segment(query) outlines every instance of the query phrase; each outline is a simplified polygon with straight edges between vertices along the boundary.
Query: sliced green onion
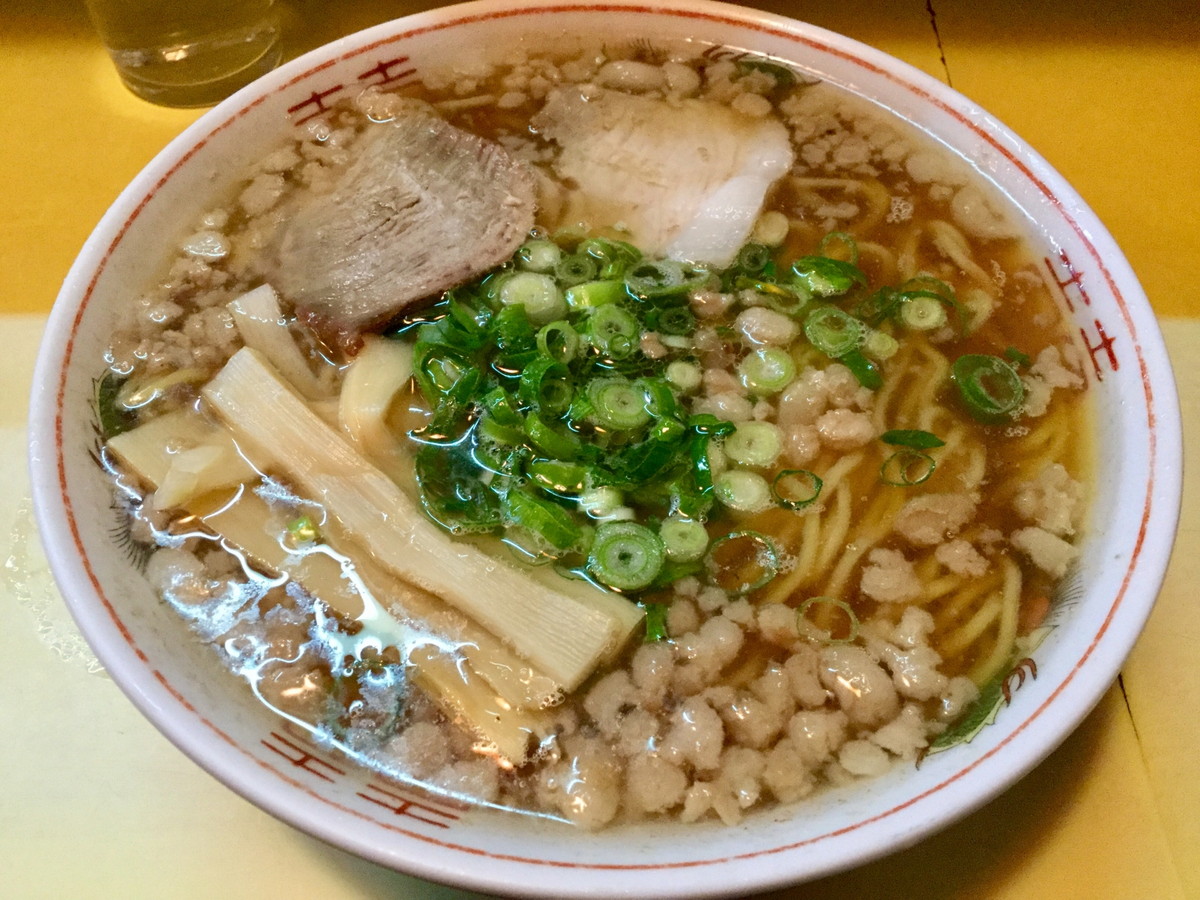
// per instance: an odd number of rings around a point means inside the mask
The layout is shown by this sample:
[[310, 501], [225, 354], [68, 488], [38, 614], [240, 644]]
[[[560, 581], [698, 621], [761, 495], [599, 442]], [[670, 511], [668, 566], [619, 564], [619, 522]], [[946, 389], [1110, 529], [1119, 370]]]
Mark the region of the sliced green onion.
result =
[[707, 532], [702, 523], [692, 519], [673, 516], [664, 520], [659, 527], [659, 534], [664, 544], [669, 559], [678, 562], [691, 562], [701, 559], [707, 550], [709, 542]]
[[777, 426], [768, 422], [747, 422], [738, 425], [733, 433], [725, 438], [724, 451], [731, 460], [742, 465], [758, 468], [770, 466], [778, 457], [783, 447], [781, 434]]
[[526, 437], [523, 426], [523, 419], [515, 425], [503, 425], [492, 413], [485, 413], [479, 417], [476, 427], [476, 432], [480, 440], [509, 447], [524, 443]]
[[684, 294], [701, 286], [708, 280], [709, 272], [703, 268], [665, 259], [663, 260], [641, 260], [627, 269], [624, 278], [627, 289], [636, 296], [649, 299], [655, 299]]
[[620, 591], [636, 591], [648, 587], [654, 580], [664, 563], [666, 552], [662, 539], [647, 527], [633, 522], [607, 522], [597, 528], [588, 557], [588, 570], [600, 582]]
[[904, 295], [891, 286], [883, 286], [857, 303], [854, 309], [855, 315], [873, 327], [878, 327], [885, 321], [895, 317], [904, 299]]
[[786, 350], [776, 347], [766, 347], [752, 351], [738, 365], [737, 369], [741, 383], [752, 393], [762, 396], [778, 393], [792, 382], [796, 374], [795, 362]]
[[634, 384], [644, 392], [647, 411], [657, 418], [677, 417], [680, 412], [678, 402], [668, 383], [664, 379], [656, 377], [639, 378]]
[[715, 496], [726, 507], [742, 512], [759, 512], [772, 504], [770, 484], [759, 474], [742, 470], [727, 470], [716, 477], [713, 484]]
[[860, 347], [866, 337], [866, 327], [863, 322], [837, 307], [825, 305], [813, 309], [808, 315], [804, 324], [805, 335], [813, 346], [832, 358], [838, 358]]
[[994, 424], [1011, 419], [1019, 412], [1024, 401], [1024, 387], [1018, 374], [1013, 366], [998, 357], [978, 354], [969, 354], [958, 358], [951, 367], [951, 378], [957, 387], [962, 401], [972, 416], [981, 422]]
[[[414, 467], [422, 508], [431, 519], [453, 534], [467, 534], [491, 531], [501, 524], [499, 498], [486, 484], [492, 478], [491, 469], [482, 469], [471, 447], [461, 442], [450, 446], [427, 445], [416, 455]], [[508, 459], [516, 458], [516, 452], [509, 452]]]
[[826, 234], [819, 243], [818, 250], [824, 257], [829, 257], [828, 251], [831, 245], [839, 243], [846, 248], [850, 264], [857, 266], [859, 259], [859, 251], [855, 239], [848, 232], [840, 231], [834, 231]]
[[917, 485], [926, 481], [933, 473], [936, 467], [936, 461], [929, 455], [910, 448], [904, 448], [889, 456], [881, 466], [880, 472], [882, 481], [888, 485], [905, 487]]
[[874, 391], [883, 386], [883, 378], [879, 367], [876, 363], [869, 359], [859, 350], [853, 350], [840, 356], [839, 361], [849, 369], [862, 386]]
[[497, 423], [506, 426], [523, 426], [524, 419], [514, 398], [503, 388], [497, 387], [485, 395], [482, 402], [485, 408], [495, 419]]
[[776, 577], [780, 569], [779, 554], [773, 542], [761, 533], [754, 531], [737, 531], [715, 539], [710, 545], [705, 557], [705, 566], [712, 582], [730, 593], [738, 596], [750, 593], [763, 587]]
[[538, 325], [545, 324], [560, 318], [567, 313], [567, 305], [560, 289], [551, 276], [531, 271], [520, 271], [512, 274], [503, 281], [498, 292], [498, 299], [505, 306], [521, 305], [531, 322]]
[[665, 603], [649, 602], [642, 604], [645, 614], [645, 631], [644, 642], [651, 643], [664, 640], [668, 637], [667, 624], [668, 607]]
[[1011, 362], [1014, 366], [1018, 366], [1024, 368], [1028, 368], [1032, 363], [1031, 357], [1015, 347], [1010, 346], [1005, 349], [1004, 354], [1005, 358]]
[[501, 370], [518, 371], [536, 357], [536, 337], [526, 307], [520, 303], [507, 306], [503, 306], [494, 316], [491, 323], [491, 336], [495, 342], [497, 351], [493, 366]]
[[577, 357], [581, 343], [581, 339], [575, 329], [565, 320], [558, 320], [545, 325], [537, 332], [536, 341], [538, 349], [543, 355], [560, 363], [569, 363]]
[[553, 271], [562, 257], [562, 250], [558, 245], [551, 241], [543, 239], [534, 239], [527, 242], [517, 249], [516, 257], [519, 267], [525, 270], [541, 273], [549, 273]]
[[435, 405], [440, 397], [451, 389], [461, 380], [465, 373], [475, 367], [474, 362], [465, 354], [443, 345], [418, 343], [414, 349], [414, 375], [422, 394], [429, 403]]
[[770, 75], [779, 87], [790, 87], [796, 83], [797, 77], [795, 73], [783, 65], [770, 59], [755, 57], [740, 57], [736, 63], [739, 72], [760, 72]]
[[899, 429], [888, 431], [881, 435], [880, 440], [887, 444], [907, 447], [920, 450], [940, 447], [945, 445], [944, 441], [932, 433], [921, 430], [908, 430]]
[[531, 442], [550, 457], [561, 459], [574, 459], [580, 450], [580, 440], [572, 433], [555, 430], [536, 412], [532, 412], [524, 419], [525, 431]]
[[874, 329], [868, 332], [861, 349], [865, 355], [877, 360], [887, 360], [894, 356], [899, 349], [899, 342], [891, 335], [885, 332]]
[[649, 422], [650, 416], [646, 403], [646, 393], [641, 387], [623, 378], [594, 378], [586, 387], [587, 396], [592, 408], [591, 419], [598, 425], [605, 428], [623, 431], [637, 428]]
[[579, 495], [576, 502], [580, 511], [591, 518], [602, 521], [614, 518], [619, 511], [626, 508], [623, 494], [619, 489], [609, 486], [601, 486], [584, 491]]
[[779, 505], [792, 510], [800, 510], [809, 506], [819, 498], [823, 487], [823, 480], [811, 471], [799, 469], [788, 469], [780, 472], [775, 478], [771, 487], [772, 496]]
[[694, 315], [687, 306], [670, 306], [665, 308], [653, 310], [646, 315], [646, 323], [648, 328], [661, 334], [681, 336], [691, 334], [695, 329], [696, 320]]
[[[471, 449], [471, 455], [474, 463], [484, 472], [509, 477], [519, 473], [521, 464], [530, 451], [524, 443], [524, 434], [519, 435], [518, 441], [500, 440], [492, 440], [481, 426], [476, 433], [476, 439]], [[480, 472], [480, 478], [485, 478], [484, 474]]]
[[650, 438], [635, 444], [627, 446], [611, 456], [607, 459], [606, 468], [622, 484], [632, 488], [644, 487], [645, 483], [654, 479], [669, 468], [678, 458], [678, 448], [670, 439], [662, 440], [655, 438]]
[[627, 267], [641, 259], [642, 253], [635, 246], [627, 242], [596, 237], [581, 241], [575, 252], [596, 258], [600, 266], [600, 277], [606, 279], [621, 279]]
[[629, 312], [615, 305], [606, 305], [595, 308], [591, 313], [587, 322], [587, 333], [593, 345], [600, 352], [615, 359], [627, 358], [636, 348], [640, 337], [640, 327], [636, 318]]
[[[845, 644], [855, 642], [859, 633], [859, 620], [851, 607], [843, 600], [825, 596], [819, 596], [808, 599], [797, 608], [796, 613], [798, 627], [802, 635], [808, 639], [828, 644]], [[834, 628], [822, 628], [811, 620], [808, 612], [815, 607], [819, 609], [834, 609], [843, 613], [847, 621], [846, 634], [841, 637], [834, 637]]]
[[867, 280], [863, 272], [852, 263], [823, 256], [806, 256], [793, 262], [792, 273], [797, 283], [812, 294], [823, 297], [839, 296], [848, 292], [856, 285], [866, 286]]
[[571, 310], [579, 310], [609, 305], [629, 296], [623, 282], [614, 280], [601, 280], [584, 282], [568, 287], [564, 294], [565, 301]]
[[320, 531], [309, 515], [302, 515], [286, 523], [286, 530], [289, 543], [295, 546], [314, 543], [320, 538]]
[[577, 463], [565, 462], [558, 460], [536, 459], [530, 461], [524, 468], [532, 483], [549, 493], [573, 499], [583, 490], [587, 475], [586, 469]]
[[573, 394], [573, 389], [568, 368], [564, 364], [547, 357], [539, 357], [526, 366], [520, 377], [517, 395], [521, 402], [537, 411], [545, 413], [552, 417], [560, 416], [569, 407]]
[[527, 532], [540, 538], [561, 552], [576, 547], [582, 535], [582, 528], [575, 521], [569, 512], [550, 500], [537, 497], [520, 490], [508, 490], [502, 501], [502, 513], [506, 524], [519, 526]]
[[772, 260], [772, 250], [763, 243], [750, 242], [744, 245], [738, 253], [734, 265], [738, 269], [747, 274], [753, 275], [761, 273]]
[[675, 360], [666, 366], [665, 377], [675, 388], [684, 393], [690, 393], [698, 389], [702, 383], [702, 370], [698, 364], [682, 360]]
[[924, 295], [918, 295], [905, 300], [900, 306], [899, 319], [907, 327], [916, 330], [931, 330], [944, 326], [947, 321], [947, 315], [944, 304], [938, 299]]
[[554, 271], [557, 281], [564, 287], [572, 287], [595, 279], [598, 273], [599, 267], [596, 259], [586, 254], [576, 253], [563, 257], [556, 265]]

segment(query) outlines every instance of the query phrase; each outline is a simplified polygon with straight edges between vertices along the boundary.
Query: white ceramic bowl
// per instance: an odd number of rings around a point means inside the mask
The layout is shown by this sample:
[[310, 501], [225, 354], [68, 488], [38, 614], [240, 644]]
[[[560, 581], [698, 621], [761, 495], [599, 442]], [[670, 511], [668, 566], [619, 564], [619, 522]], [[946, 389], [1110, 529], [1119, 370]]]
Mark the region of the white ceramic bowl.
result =
[[[698, 0], [539, 2], [528, 0], [489, 0], [412, 16], [335, 42], [275, 71], [205, 115], [160, 154], [117, 200], [80, 253], [53, 311], [37, 368], [31, 418], [32, 473], [41, 534], [60, 587], [81, 629], [112, 676], [151, 721], [195, 761], [246, 798], [295, 826], [356, 854], [419, 876], [487, 891], [552, 896], [706, 896], [765, 888], [828, 874], [911, 844], [992, 798], [1045, 757], [1082, 719], [1111, 684], [1149, 614], [1166, 567], [1179, 509], [1181, 445], [1177, 399], [1162, 340], [1149, 305], [1117, 246], [1075, 192], [1028, 146], [972, 102], [903, 63], [845, 38], [783, 18]], [[501, 47], [523, 39], [558, 41], [577, 33], [612, 39], [686, 38], [775, 56], [889, 108], [947, 145], [1003, 190], [1032, 223], [1049, 268], [1063, 286], [1095, 364], [1093, 386], [1100, 412], [1099, 475], [1092, 530], [1083, 550], [1082, 572], [1035, 657], [1036, 677], [1013, 676], [1011, 702], [969, 743], [927, 758], [921, 766], [804, 804], [802, 815], [786, 809], [750, 817], [738, 828], [703, 822], [681, 829], [658, 826], [587, 834], [521, 817], [428, 803], [311, 746], [273, 717], [237, 681], [221, 676], [208, 648], [189, 638], [174, 612], [158, 600], [111, 538], [110, 485], [94, 460], [92, 390], [118, 302], [149, 278], [143, 261], [164, 258], [163, 239], [194, 221], [222, 173], [236, 172], [309, 115], [354, 86], [422, 67], [472, 45]]]

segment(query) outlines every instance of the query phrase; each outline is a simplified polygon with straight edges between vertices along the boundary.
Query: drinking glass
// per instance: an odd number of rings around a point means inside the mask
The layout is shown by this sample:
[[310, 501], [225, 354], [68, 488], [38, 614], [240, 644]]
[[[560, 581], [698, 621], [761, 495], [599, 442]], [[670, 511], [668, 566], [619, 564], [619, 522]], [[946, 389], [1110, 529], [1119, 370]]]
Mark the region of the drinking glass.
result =
[[87, 0], [90, 16], [125, 85], [137, 95], [157, 104], [185, 107], [212, 105], [276, 66], [280, 60], [279, 19], [273, 0]]

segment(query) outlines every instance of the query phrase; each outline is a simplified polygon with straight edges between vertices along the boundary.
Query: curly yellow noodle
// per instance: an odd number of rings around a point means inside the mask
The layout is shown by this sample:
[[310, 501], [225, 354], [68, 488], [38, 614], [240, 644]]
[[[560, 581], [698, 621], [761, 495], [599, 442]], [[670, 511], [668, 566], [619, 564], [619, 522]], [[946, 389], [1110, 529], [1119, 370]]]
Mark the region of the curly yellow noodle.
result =
[[992, 571], [973, 582], [964, 583], [961, 590], [951, 596], [948, 601], [934, 612], [935, 628], [938, 632], [946, 632], [984, 595], [996, 590], [999, 585], [1000, 577], [998, 573]]
[[[873, 527], [868, 528], [856, 535], [853, 542], [845, 547], [822, 592], [828, 596], [839, 597], [843, 596], [850, 578], [860, 559], [886, 537], [891, 529], [893, 520], [902, 502], [893, 492], [884, 492], [872, 504], [870, 509], [861, 515], [860, 520], [874, 523]], [[878, 512], [875, 507], [882, 507]]]
[[821, 542], [821, 527], [823, 523], [823, 515], [809, 515], [805, 520], [799, 555], [796, 560], [795, 565], [777, 585], [773, 585], [771, 594], [766, 598], [771, 602], [784, 602], [797, 589], [807, 582], [814, 574]]
[[891, 207], [891, 195], [887, 188], [875, 179], [862, 180], [837, 178], [803, 177], [794, 176], [788, 180], [799, 195], [798, 199], [816, 208], [828, 201], [819, 193], [823, 190], [833, 190], [861, 197], [867, 205], [867, 210], [844, 229], [853, 234], [868, 234], [883, 221]]
[[942, 655], [945, 660], [952, 660], [963, 655], [987, 630], [1000, 616], [1002, 604], [1002, 594], [996, 593], [988, 596], [986, 602], [961, 626], [944, 637], [941, 642]]
[[952, 574], [944, 576], [925, 582], [923, 592], [920, 601], [924, 606], [962, 587], [964, 583], [964, 577]]
[[1016, 639], [1022, 584], [1022, 575], [1019, 567], [1013, 559], [1008, 558], [1004, 560], [1004, 584], [997, 636], [990, 654], [976, 662], [968, 672], [968, 677], [978, 685], [985, 683], [1001, 671], [1011, 658]]
[[918, 272], [918, 257], [921, 234], [921, 229], [917, 226], [909, 226], [897, 240], [897, 272], [898, 280], [902, 282], [913, 278]]
[[858, 240], [857, 245], [860, 256], [860, 266], [872, 276], [873, 283], [891, 284], [896, 280], [897, 270], [897, 262], [896, 255], [888, 248], [881, 244], [870, 241]]
[[969, 243], [961, 231], [953, 225], [943, 220], [935, 220], [928, 224], [927, 229], [933, 246], [977, 283], [991, 287], [995, 286], [995, 280], [973, 260]]
[[846, 484], [840, 484], [837, 489], [834, 500], [833, 509], [822, 537], [820, 550], [816, 564], [815, 575], [818, 577], [827, 570], [839, 548], [845, 544], [852, 520], [850, 490]]
[[919, 579], [924, 583], [931, 581], [934, 577], [940, 567], [940, 565], [932, 553], [927, 553], [915, 561], [914, 568]]
[[1070, 456], [1069, 447], [1071, 435], [1077, 432], [1072, 427], [1071, 418], [1065, 411], [1057, 410], [1045, 416], [1046, 421], [1040, 422], [1037, 430], [1027, 437], [1022, 445], [1026, 452], [1007, 474], [1006, 478], [992, 487], [990, 495], [994, 503], [1008, 505], [1024, 484], [1036, 478], [1046, 466], [1054, 462], [1066, 462]]
[[857, 467], [863, 458], [863, 453], [859, 451], [838, 457], [836, 461], [826, 469], [820, 463], [824, 460], [819, 460], [814, 471], [822, 471], [822, 493], [826, 499], [821, 501], [819, 506], [798, 512], [781, 528], [776, 533], [778, 544], [788, 552], [794, 550], [794, 540], [801, 529], [807, 533], [809, 519], [819, 517], [827, 507], [827, 498], [837, 487], [845, 475]]
[[804, 515], [800, 544], [798, 548], [789, 540], [784, 550], [796, 554], [795, 565], [771, 583], [763, 602], [784, 602], [801, 587], [816, 579], [828, 564], [821, 564], [822, 550], [831, 543], [844, 540], [850, 524], [850, 497], [845, 485], [839, 484], [835, 492], [833, 503], [826, 502], [823, 513]]
[[963, 471], [959, 474], [959, 478], [965, 489], [970, 492], [979, 491], [987, 474], [987, 457], [986, 450], [982, 447], [968, 448], [968, 461]]

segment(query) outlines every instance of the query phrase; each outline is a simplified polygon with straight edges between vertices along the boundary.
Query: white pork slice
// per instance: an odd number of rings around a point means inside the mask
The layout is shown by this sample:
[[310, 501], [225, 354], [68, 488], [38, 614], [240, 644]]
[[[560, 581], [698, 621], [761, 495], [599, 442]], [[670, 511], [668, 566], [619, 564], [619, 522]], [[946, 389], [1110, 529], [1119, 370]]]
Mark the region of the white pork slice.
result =
[[285, 221], [275, 242], [274, 266], [267, 279], [297, 307], [298, 314], [329, 342], [353, 349], [361, 332], [387, 323], [404, 309], [470, 279], [508, 259], [526, 237], [535, 219], [535, 183], [532, 171], [497, 144], [457, 128], [425, 108], [412, 108], [392, 122], [370, 126], [359, 140], [355, 157], [326, 192], [302, 196], [285, 213]]
[[555, 165], [557, 176], [573, 185], [562, 219], [566, 223], [583, 222], [592, 227], [618, 226], [628, 231], [629, 239], [648, 253], [722, 267], [729, 265], [749, 235], [771, 185], [789, 169], [794, 158], [786, 127], [777, 119], [748, 117], [727, 106], [702, 99], [675, 101], [592, 88], [586, 90], [564, 87], [553, 90], [534, 122], [535, 129], [562, 150]]

